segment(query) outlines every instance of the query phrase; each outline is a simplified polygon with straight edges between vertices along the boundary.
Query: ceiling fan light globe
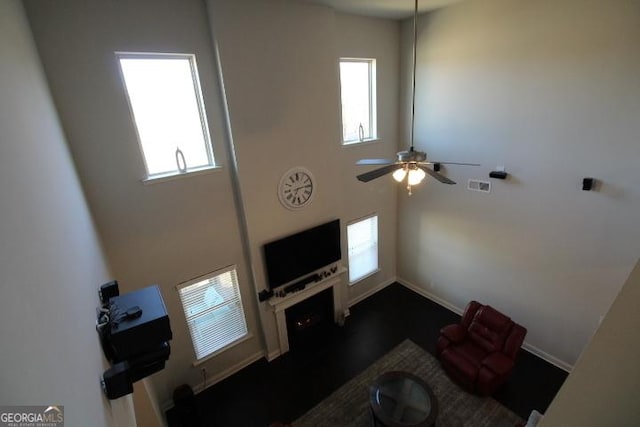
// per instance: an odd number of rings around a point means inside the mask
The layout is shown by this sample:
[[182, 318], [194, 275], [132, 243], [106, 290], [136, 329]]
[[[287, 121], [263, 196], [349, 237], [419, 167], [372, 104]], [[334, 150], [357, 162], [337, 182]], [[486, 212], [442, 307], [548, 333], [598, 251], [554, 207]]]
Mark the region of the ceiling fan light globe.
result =
[[402, 182], [407, 174], [407, 171], [403, 168], [399, 168], [392, 175], [394, 179], [398, 182]]
[[412, 186], [418, 184], [425, 178], [426, 174], [422, 169], [416, 168], [417, 169], [413, 169], [408, 172], [408, 185]]

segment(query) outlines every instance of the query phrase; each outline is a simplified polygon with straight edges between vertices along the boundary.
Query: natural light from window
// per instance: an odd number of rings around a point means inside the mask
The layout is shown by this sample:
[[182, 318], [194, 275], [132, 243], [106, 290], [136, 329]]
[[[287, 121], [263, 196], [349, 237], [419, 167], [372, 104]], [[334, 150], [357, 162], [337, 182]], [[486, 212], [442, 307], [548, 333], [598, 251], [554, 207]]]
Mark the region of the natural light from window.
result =
[[214, 162], [196, 68], [194, 55], [128, 54], [119, 54], [119, 61], [147, 170], [147, 178], [181, 173], [200, 169], [209, 166], [214, 166]]
[[374, 215], [359, 220], [347, 225], [347, 229], [349, 273], [349, 282], [352, 284], [378, 271], [378, 216]]
[[343, 143], [349, 144], [367, 141], [376, 138], [375, 99], [375, 59], [348, 59], [342, 58], [340, 62], [341, 102], [343, 137]]
[[239, 290], [237, 274], [234, 265], [182, 284], [177, 287], [183, 307], [193, 344], [197, 360], [201, 360], [225, 348], [247, 336], [247, 326]]

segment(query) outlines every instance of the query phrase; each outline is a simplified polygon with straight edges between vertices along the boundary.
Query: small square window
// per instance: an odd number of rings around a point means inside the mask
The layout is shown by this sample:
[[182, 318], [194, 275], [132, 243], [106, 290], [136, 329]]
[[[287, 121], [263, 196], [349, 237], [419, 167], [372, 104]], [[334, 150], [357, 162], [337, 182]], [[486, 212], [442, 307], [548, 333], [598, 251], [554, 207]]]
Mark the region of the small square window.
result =
[[361, 219], [347, 225], [348, 260], [349, 264], [349, 282], [352, 284], [378, 271], [378, 215], [373, 215], [362, 219]]
[[147, 178], [151, 179], [193, 171], [215, 166], [214, 160], [194, 55], [180, 54], [147, 54], [117, 53], [128, 98], [147, 172]]
[[245, 316], [240, 295], [236, 270], [234, 265], [182, 284], [177, 287], [183, 307], [196, 355], [197, 360], [203, 359], [237, 342], [248, 334]]
[[375, 59], [359, 59], [341, 58], [340, 63], [341, 100], [343, 144], [351, 144], [376, 139], [376, 94]]

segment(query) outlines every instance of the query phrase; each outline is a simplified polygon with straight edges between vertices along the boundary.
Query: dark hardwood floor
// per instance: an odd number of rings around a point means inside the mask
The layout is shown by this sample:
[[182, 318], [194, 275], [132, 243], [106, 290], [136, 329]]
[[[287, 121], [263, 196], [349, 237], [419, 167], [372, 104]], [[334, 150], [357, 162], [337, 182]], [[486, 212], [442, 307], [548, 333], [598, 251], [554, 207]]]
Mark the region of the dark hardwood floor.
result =
[[[440, 327], [459, 321], [458, 315], [398, 284], [393, 284], [352, 307], [350, 316], [343, 327], [336, 326], [313, 342], [297, 348], [269, 363], [264, 359], [249, 366], [227, 379], [208, 388], [197, 396], [196, 401], [203, 426], [246, 427], [252, 426], [266, 427], [274, 421], [291, 422], [314, 406], [339, 387], [407, 338], [434, 355]], [[566, 372], [523, 350], [520, 354], [513, 375], [505, 386], [493, 397], [526, 420], [533, 408], [544, 413], [567, 376]], [[175, 414], [170, 411], [167, 415], [172, 426], [183, 425], [174, 419]]]

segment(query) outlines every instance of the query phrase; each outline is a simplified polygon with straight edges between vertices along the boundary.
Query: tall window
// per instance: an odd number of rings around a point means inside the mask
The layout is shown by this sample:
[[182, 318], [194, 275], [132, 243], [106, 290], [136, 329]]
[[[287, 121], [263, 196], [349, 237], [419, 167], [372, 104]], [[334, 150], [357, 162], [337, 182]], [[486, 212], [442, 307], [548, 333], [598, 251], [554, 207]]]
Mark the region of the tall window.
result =
[[376, 94], [375, 59], [341, 58], [340, 63], [340, 72], [343, 139], [343, 144], [351, 144], [376, 139]]
[[195, 56], [186, 54], [147, 54], [117, 53], [128, 97], [147, 171], [147, 178], [155, 178], [193, 171], [214, 166], [214, 161], [197, 71]]
[[374, 215], [358, 220], [347, 225], [348, 254], [349, 262], [349, 282], [352, 284], [378, 271], [378, 215]]
[[247, 335], [247, 327], [238, 285], [238, 281], [235, 266], [231, 266], [179, 285], [178, 290], [196, 354], [196, 359], [200, 360], [216, 352], [229, 346]]

